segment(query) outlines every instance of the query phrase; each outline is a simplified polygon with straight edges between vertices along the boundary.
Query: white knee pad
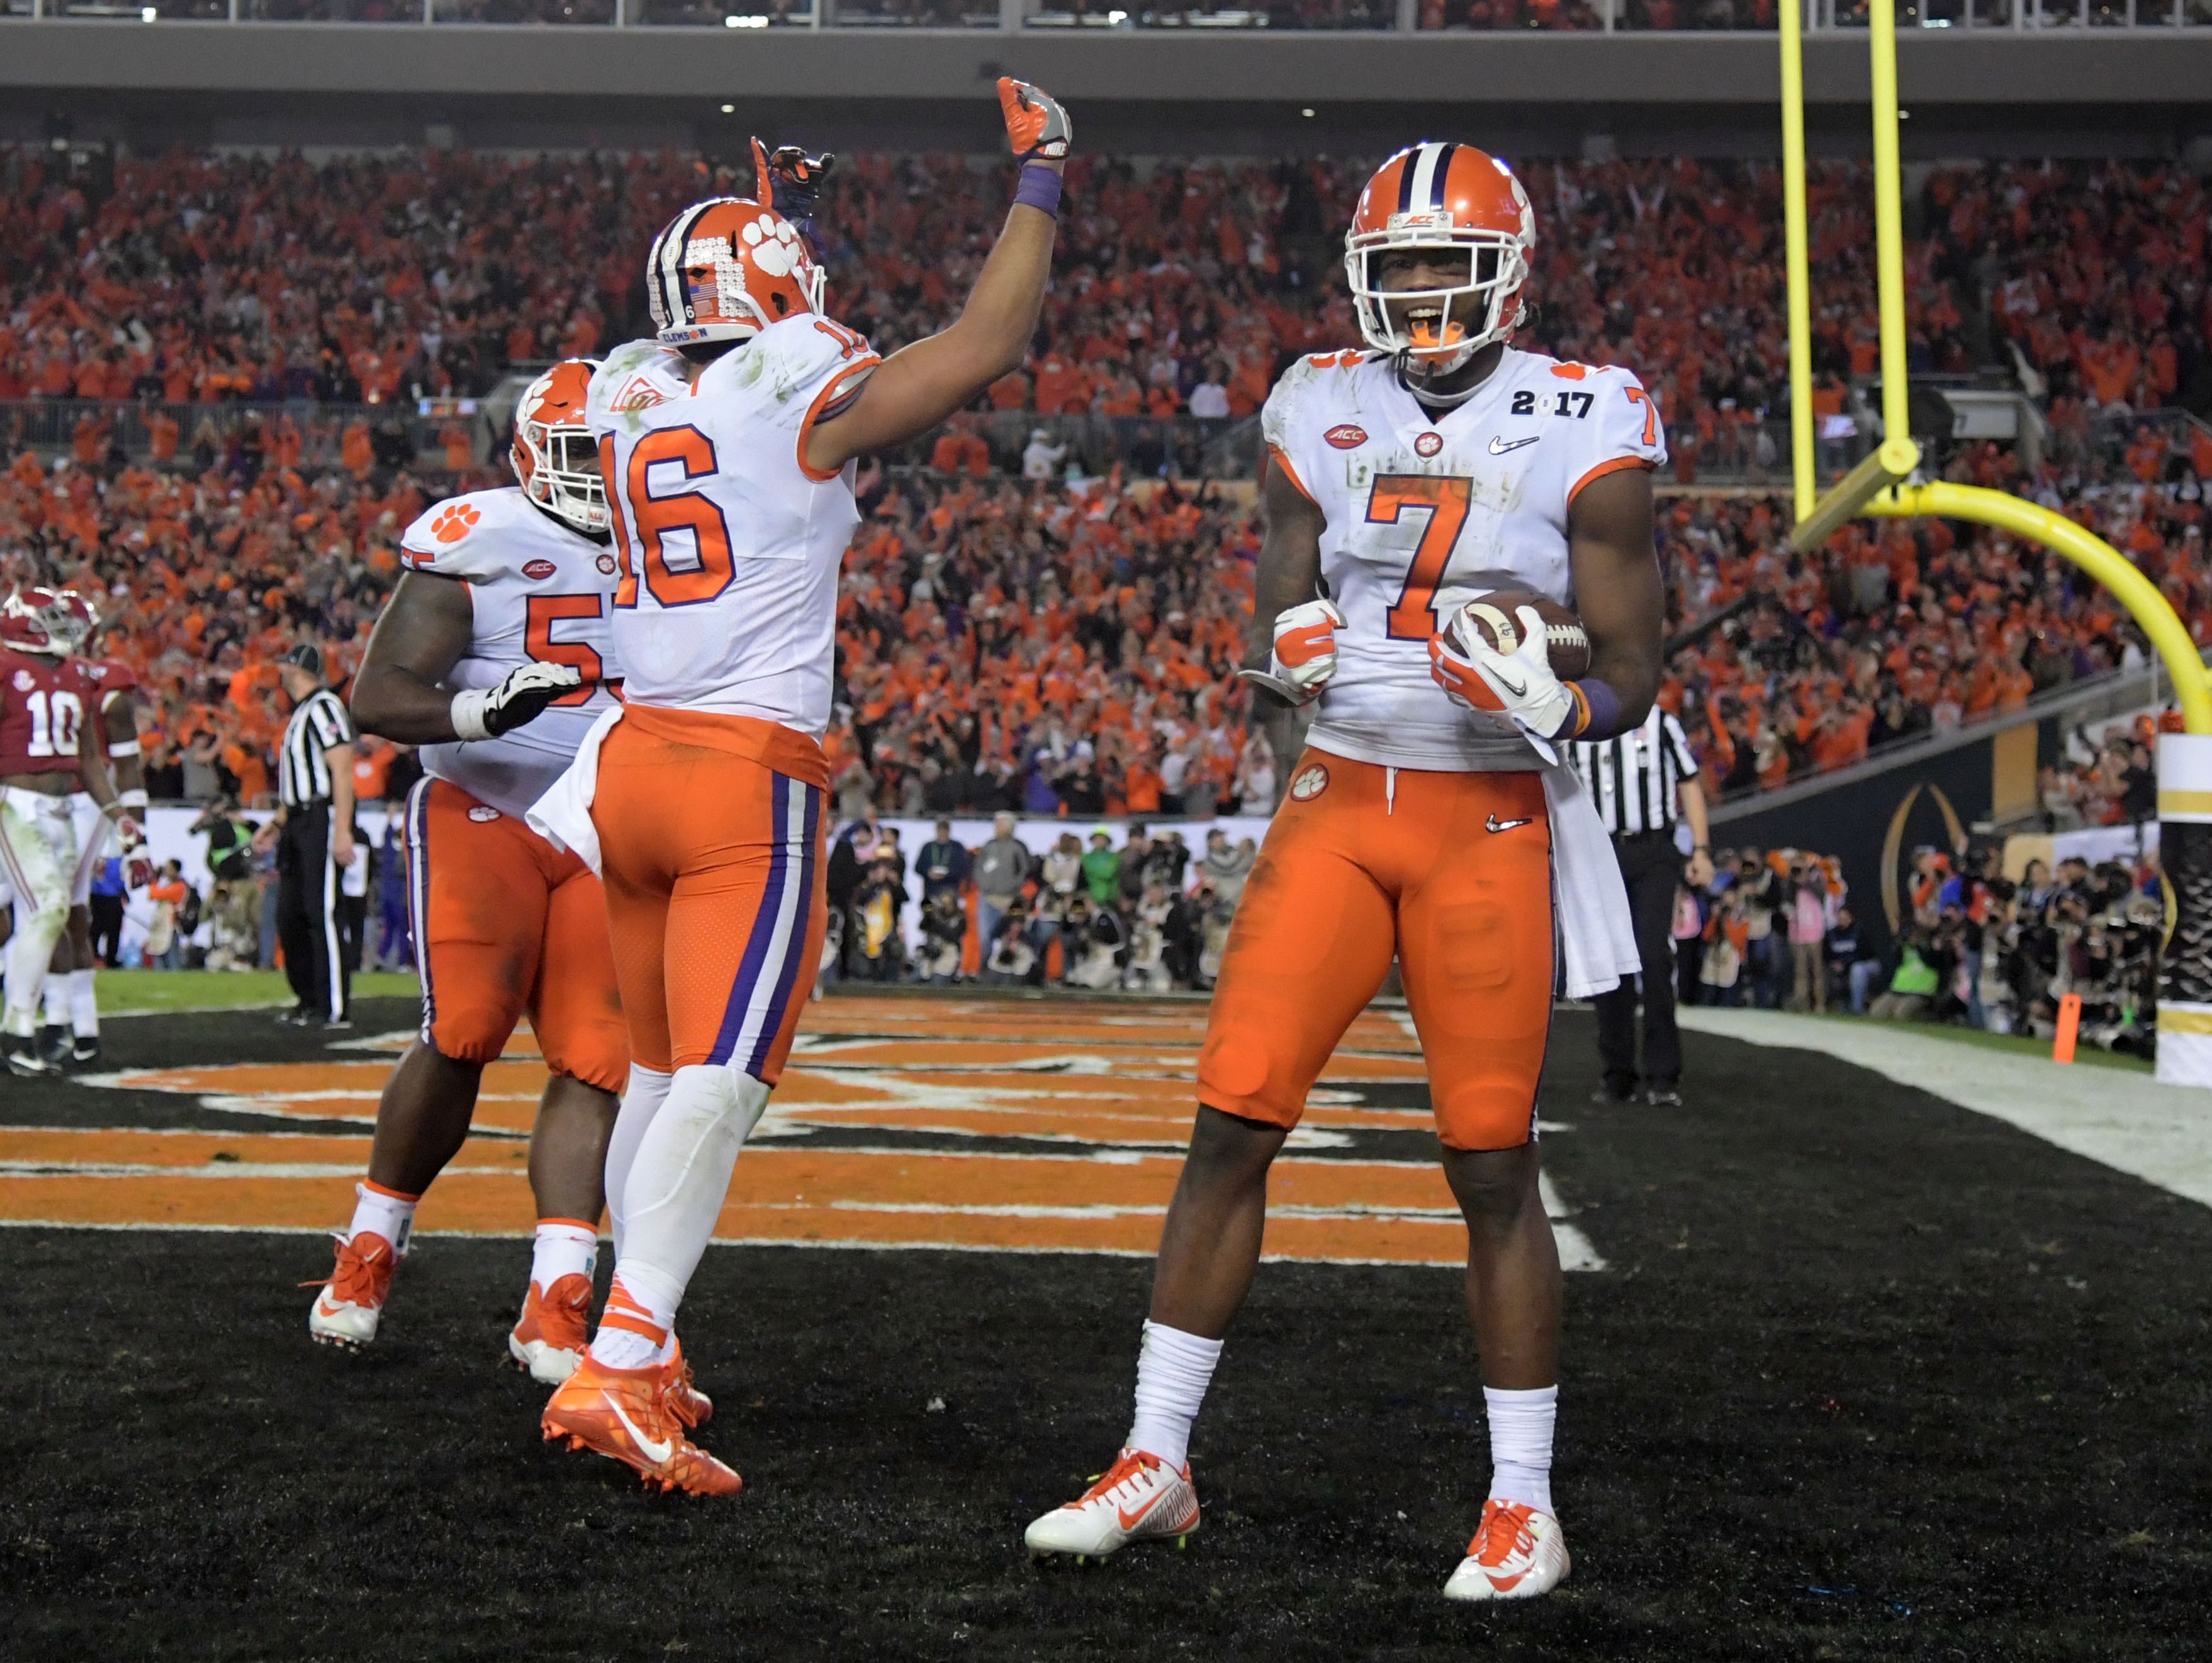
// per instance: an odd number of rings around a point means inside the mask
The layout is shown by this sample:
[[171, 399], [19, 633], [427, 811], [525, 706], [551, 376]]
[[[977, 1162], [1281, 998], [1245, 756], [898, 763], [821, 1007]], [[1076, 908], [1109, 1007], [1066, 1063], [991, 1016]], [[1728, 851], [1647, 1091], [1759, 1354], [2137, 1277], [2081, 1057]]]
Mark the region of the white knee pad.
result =
[[623, 1250], [625, 1229], [625, 1188], [639, 1146], [668, 1095], [672, 1075], [632, 1064], [615, 1125], [610, 1136], [605, 1174], [605, 1190], [615, 1255], [618, 1259]]
[[665, 1100], [635, 1150], [623, 1187], [623, 1243], [617, 1254], [617, 1273], [624, 1274], [633, 1263], [646, 1268], [657, 1285], [679, 1290], [687, 1284], [709, 1240], [727, 1192], [738, 1155], [766, 1108], [769, 1089], [760, 1081], [726, 1065], [690, 1065], [674, 1071]]

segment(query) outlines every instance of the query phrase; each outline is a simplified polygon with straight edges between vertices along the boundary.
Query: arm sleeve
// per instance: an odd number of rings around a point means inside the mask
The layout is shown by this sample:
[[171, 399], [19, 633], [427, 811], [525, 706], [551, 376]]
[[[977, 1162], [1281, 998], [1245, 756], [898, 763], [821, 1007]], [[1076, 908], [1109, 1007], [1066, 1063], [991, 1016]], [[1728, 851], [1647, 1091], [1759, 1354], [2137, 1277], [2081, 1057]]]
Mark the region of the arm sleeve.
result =
[[1593, 408], [1585, 422], [1573, 424], [1583, 428], [1582, 453], [1566, 495], [1570, 506], [1585, 486], [1608, 474], [1633, 467], [1656, 470], [1668, 461], [1663, 422], [1656, 400], [1632, 373], [1624, 369], [1613, 368], [1591, 373], [1570, 390], [1593, 395]]

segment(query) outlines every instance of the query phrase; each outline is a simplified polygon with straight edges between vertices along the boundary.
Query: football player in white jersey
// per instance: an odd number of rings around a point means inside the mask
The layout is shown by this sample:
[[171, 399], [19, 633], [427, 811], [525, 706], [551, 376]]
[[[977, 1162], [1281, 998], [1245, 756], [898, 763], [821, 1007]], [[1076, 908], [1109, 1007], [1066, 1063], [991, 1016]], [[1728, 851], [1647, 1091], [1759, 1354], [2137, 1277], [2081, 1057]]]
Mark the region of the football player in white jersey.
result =
[[[1272, 697], [1316, 707], [1308, 743], [1244, 891], [1220, 972], [1200, 1062], [1194, 1135], [1164, 1229], [1138, 1367], [1134, 1421], [1118, 1460], [1089, 1493], [1029, 1526], [1032, 1551], [1103, 1555], [1141, 1537], [1186, 1535], [1200, 1517], [1188, 1456], [1190, 1429], [1260, 1255], [1267, 1172], [1331, 1051], [1397, 958], [1423, 1045], [1446, 1174], [1469, 1228], [1467, 1292], [1488, 1400], [1494, 1475], [1475, 1537], [1444, 1592], [1470, 1600], [1532, 1597], [1556, 1585], [1569, 1564], [1549, 1486], [1560, 1282], [1557, 1251], [1539, 1194], [1534, 1106], [1553, 998], [1555, 859], [1563, 905], [1626, 910], [1612, 865], [1571, 874], [1566, 855], [1597, 832], [1586, 800], [1555, 809], [1545, 774], [1555, 741], [1623, 731], [1641, 719], [1658, 687], [1662, 598], [1654, 547], [1650, 472], [1665, 457], [1656, 411], [1634, 375], [1513, 349], [1535, 229], [1525, 192], [1504, 165], [1469, 147], [1426, 143], [1394, 155], [1364, 189], [1346, 243], [1346, 268], [1367, 347], [1304, 359], [1284, 374], [1265, 408], [1267, 523], [1245, 675]], [[1568, 684], [1552, 673], [1541, 618], [1526, 607], [1514, 627], [1532, 638], [1512, 655], [1462, 641], [1454, 622], [1475, 594], [1519, 589], [1578, 604], [1593, 652], [1589, 675]]]
[[621, 1460], [660, 1486], [726, 1495], [741, 1487], [737, 1472], [691, 1444], [666, 1398], [676, 1310], [715, 1227], [737, 1158], [781, 1071], [818, 957], [826, 913], [822, 847], [837, 572], [858, 516], [851, 482], [855, 457], [927, 432], [1024, 361], [1049, 270], [1069, 129], [1063, 111], [1038, 89], [1002, 78], [999, 98], [1021, 172], [1013, 207], [957, 322], [881, 361], [863, 338], [826, 315], [822, 275], [792, 217], [811, 209], [792, 170], [763, 159], [757, 198], [716, 198], [684, 209], [653, 243], [646, 275], [658, 338], [616, 349], [592, 384], [591, 410], [623, 567], [613, 632], [629, 679], [623, 711], [532, 818], [571, 847], [593, 850], [604, 877], [635, 1066], [611, 1150], [607, 1182], [617, 1257], [614, 1286], [586, 1362], [546, 1407], [544, 1435]]
[[349, 702], [362, 731], [421, 747], [425, 774], [407, 801], [412, 919], [422, 999], [422, 1032], [395, 1067], [381, 1096], [372, 1156], [331, 1276], [310, 1308], [308, 1331], [320, 1342], [358, 1348], [374, 1340], [395, 1267], [406, 1254], [418, 1199], [466, 1138], [485, 1065], [496, 1061], [525, 1012], [550, 1072], [532, 1138], [529, 1173], [538, 1217], [530, 1279], [508, 1353], [547, 1384], [567, 1378], [585, 1346], [607, 1143], [628, 1065], [599, 881], [580, 861], [528, 828], [524, 816], [535, 798], [562, 772], [620, 686], [607, 617], [617, 576], [593, 444], [581, 417], [592, 361], [571, 359], [541, 374], [517, 404], [511, 459], [519, 485], [469, 493], [432, 507], [403, 533], [404, 574], [374, 634]]

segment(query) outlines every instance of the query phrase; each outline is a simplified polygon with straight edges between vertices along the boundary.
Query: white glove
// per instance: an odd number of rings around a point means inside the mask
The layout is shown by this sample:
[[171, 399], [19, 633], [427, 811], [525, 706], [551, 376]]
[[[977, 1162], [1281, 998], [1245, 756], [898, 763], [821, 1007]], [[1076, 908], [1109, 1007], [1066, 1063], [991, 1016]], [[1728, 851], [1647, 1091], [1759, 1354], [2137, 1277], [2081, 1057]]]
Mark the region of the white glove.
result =
[[1547, 634], [1542, 617], [1533, 607], [1523, 606], [1516, 612], [1522, 638], [1513, 653], [1504, 653], [1488, 646], [1468, 620], [1465, 608], [1455, 614], [1444, 635], [1432, 637], [1429, 645], [1432, 677], [1455, 702], [1468, 707], [1509, 716], [1525, 733], [1547, 743], [1572, 737], [1586, 720], [1585, 708], [1577, 694], [1554, 674], [1549, 663]]
[[1293, 706], [1304, 706], [1316, 698], [1338, 669], [1334, 630], [1346, 626], [1345, 616], [1331, 600], [1320, 598], [1287, 609], [1278, 616], [1273, 627], [1270, 663], [1267, 671], [1239, 670], [1238, 677], [1267, 688]]
[[449, 712], [457, 737], [465, 741], [482, 740], [507, 733], [534, 719], [558, 698], [581, 687], [581, 673], [574, 666], [534, 660], [517, 667], [493, 688], [465, 690], [454, 695]]

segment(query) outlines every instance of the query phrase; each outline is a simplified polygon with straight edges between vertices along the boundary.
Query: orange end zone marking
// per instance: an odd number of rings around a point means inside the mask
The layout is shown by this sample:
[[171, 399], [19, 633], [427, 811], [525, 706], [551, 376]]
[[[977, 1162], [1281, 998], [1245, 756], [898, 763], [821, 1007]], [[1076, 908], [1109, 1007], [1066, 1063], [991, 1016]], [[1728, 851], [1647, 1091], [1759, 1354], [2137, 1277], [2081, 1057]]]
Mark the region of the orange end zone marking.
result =
[[[717, 1241], [825, 1246], [1151, 1254], [1176, 1180], [1194, 1107], [1193, 1081], [1206, 1017], [1202, 1004], [840, 998], [810, 1007], [802, 1042], [757, 1141], [744, 1156], [715, 1233]], [[368, 1132], [392, 1060], [409, 1035], [374, 1036], [323, 1061], [125, 1071], [81, 1084], [176, 1094], [268, 1118], [265, 1132], [156, 1132], [140, 1128], [0, 1128], [0, 1220], [107, 1227], [326, 1229], [343, 1222], [369, 1150]], [[1464, 1263], [1465, 1232], [1440, 1171], [1431, 1162], [1301, 1158], [1296, 1147], [1276, 1166], [1265, 1250], [1270, 1259], [1455, 1265]], [[527, 1236], [534, 1223], [524, 1143], [548, 1076], [526, 1032], [485, 1075], [471, 1141], [426, 1197], [416, 1221], [422, 1233]], [[1429, 1129], [1427, 1110], [1363, 1107], [1360, 1085], [1422, 1079], [1418, 1047], [1401, 1017], [1370, 1011], [1358, 1020], [1307, 1110], [1309, 1143], [1343, 1144], [1346, 1128]], [[775, 1139], [813, 1126], [1048, 1141], [1055, 1152], [816, 1148]]]

